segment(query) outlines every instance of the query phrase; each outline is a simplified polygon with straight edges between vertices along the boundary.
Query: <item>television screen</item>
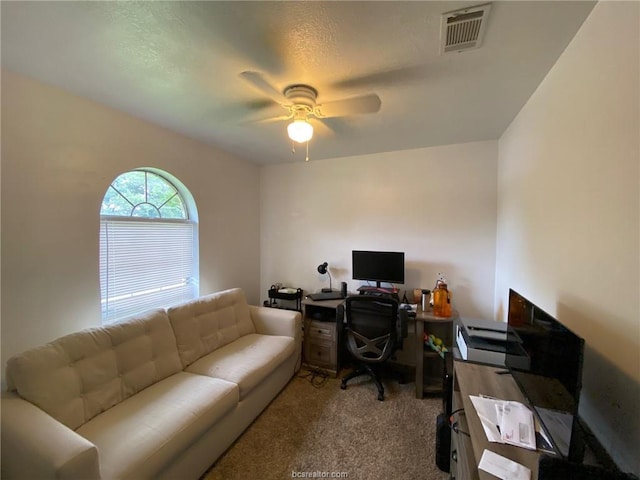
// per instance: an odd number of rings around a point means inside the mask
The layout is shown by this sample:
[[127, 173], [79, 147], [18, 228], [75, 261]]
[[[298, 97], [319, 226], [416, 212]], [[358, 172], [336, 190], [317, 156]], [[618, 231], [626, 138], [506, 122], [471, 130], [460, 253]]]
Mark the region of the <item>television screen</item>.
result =
[[369, 281], [375, 281], [380, 288], [380, 282], [395, 283], [404, 283], [404, 252], [391, 252], [354, 250], [352, 253], [352, 265], [353, 279]]
[[514, 335], [509, 335], [505, 363], [525, 396], [533, 406], [552, 438], [559, 452], [566, 457], [570, 455], [573, 432], [576, 426], [579, 399], [581, 387], [584, 340], [534, 304], [510, 288], [509, 295], [508, 331]]

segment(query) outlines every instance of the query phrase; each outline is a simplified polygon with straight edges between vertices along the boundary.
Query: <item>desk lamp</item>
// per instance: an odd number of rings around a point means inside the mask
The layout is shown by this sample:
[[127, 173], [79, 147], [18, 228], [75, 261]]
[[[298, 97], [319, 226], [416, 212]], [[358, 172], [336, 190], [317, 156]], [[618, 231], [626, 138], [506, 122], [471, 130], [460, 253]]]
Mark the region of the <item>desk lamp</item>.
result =
[[325, 293], [329, 293], [332, 292], [331, 280], [331, 276], [329, 271], [328, 268], [328, 263], [324, 262], [317, 267], [317, 271], [321, 274], [325, 274], [325, 273], [329, 275], [330, 282], [330, 286], [327, 290], [327, 288], [323, 288], [322, 287], [321, 292]]

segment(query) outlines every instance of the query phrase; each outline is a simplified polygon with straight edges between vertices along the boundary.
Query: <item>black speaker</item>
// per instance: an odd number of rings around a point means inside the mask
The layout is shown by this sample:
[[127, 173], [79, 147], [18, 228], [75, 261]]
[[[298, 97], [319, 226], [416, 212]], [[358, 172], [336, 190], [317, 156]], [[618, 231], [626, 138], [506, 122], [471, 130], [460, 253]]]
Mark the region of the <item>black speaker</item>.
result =
[[443, 388], [444, 392], [443, 397], [443, 407], [444, 413], [448, 416], [450, 416], [452, 412], [453, 392], [453, 375], [449, 373], [445, 373], [443, 379]]
[[348, 297], [347, 296], [347, 283], [345, 282], [341, 282], [341, 296], [344, 298]]
[[441, 471], [450, 472], [450, 456], [451, 434], [451, 429], [449, 423], [448, 414], [442, 413], [437, 416], [436, 433], [436, 450], [435, 454], [436, 464]]

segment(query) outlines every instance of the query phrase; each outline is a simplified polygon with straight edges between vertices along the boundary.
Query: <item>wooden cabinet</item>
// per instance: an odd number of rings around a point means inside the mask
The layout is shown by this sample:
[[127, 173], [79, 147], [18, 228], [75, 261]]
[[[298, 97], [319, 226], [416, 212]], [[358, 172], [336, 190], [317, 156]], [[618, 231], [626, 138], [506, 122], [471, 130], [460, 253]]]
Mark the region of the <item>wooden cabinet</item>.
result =
[[317, 369], [334, 376], [338, 374], [340, 367], [340, 352], [342, 325], [344, 311], [343, 300], [314, 301], [306, 298], [302, 303], [303, 307], [304, 332], [303, 353], [304, 363], [311, 368]]
[[[444, 376], [446, 371], [451, 372], [452, 368], [453, 323], [458, 317], [457, 311], [452, 312], [452, 317], [436, 317], [430, 309], [424, 313], [419, 306], [415, 319], [416, 343], [416, 398], [422, 398], [424, 394], [444, 394]], [[435, 335], [441, 339], [449, 351], [443, 359], [439, 354], [424, 343], [424, 333]]]
[[305, 344], [304, 348], [306, 361], [308, 365], [329, 370], [335, 375], [337, 372], [337, 335], [335, 322], [328, 322], [308, 320], [305, 323]]

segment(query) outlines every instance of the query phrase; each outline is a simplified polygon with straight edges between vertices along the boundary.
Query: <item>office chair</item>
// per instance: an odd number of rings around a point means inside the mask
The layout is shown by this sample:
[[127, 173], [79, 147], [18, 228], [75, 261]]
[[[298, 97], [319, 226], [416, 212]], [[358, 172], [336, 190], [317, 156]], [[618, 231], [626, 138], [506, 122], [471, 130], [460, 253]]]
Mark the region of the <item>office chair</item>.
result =
[[402, 331], [398, 321], [398, 301], [391, 298], [361, 295], [346, 298], [345, 306], [346, 318], [345, 337], [347, 350], [359, 365], [356, 369], [342, 379], [340, 389], [346, 389], [348, 381], [359, 376], [368, 374], [376, 384], [378, 392], [378, 400], [384, 401], [384, 389], [380, 377], [380, 368], [392, 355], [398, 347], [402, 339]]

